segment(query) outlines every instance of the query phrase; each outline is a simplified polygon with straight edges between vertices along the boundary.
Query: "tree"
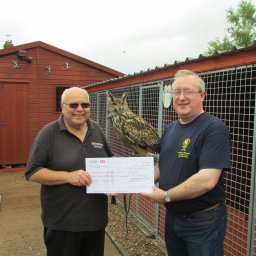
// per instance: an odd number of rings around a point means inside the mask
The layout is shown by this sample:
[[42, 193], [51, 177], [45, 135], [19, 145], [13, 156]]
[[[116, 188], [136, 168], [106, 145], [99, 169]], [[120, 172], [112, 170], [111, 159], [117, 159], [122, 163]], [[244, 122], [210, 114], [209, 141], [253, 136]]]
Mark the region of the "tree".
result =
[[208, 49], [207, 54], [211, 55], [218, 51], [227, 51], [231, 50], [233, 46], [243, 47], [247, 47], [253, 44], [256, 37], [256, 8], [253, 4], [251, 0], [242, 0], [239, 4], [237, 11], [236, 11], [231, 8], [227, 9], [227, 13], [226, 16], [227, 20], [230, 25], [227, 29], [228, 35], [223, 38], [223, 41], [218, 40], [220, 39], [218, 38], [215, 39], [217, 40], [208, 42]]
[[12, 40], [9, 40], [5, 41], [5, 42], [3, 46], [3, 49], [10, 48], [10, 47], [14, 47], [14, 43], [13, 45]]

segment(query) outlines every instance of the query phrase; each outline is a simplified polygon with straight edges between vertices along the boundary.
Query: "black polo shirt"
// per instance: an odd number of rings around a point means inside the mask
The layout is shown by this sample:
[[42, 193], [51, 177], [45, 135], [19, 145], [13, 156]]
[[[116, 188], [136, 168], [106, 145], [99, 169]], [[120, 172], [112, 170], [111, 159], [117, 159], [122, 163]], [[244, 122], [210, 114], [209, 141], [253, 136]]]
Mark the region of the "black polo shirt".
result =
[[[200, 170], [203, 169], [214, 168], [224, 170], [231, 169], [230, 140], [229, 131], [222, 121], [208, 113], [203, 113], [189, 124], [182, 124], [178, 121], [173, 122], [165, 131], [161, 138], [160, 147], [160, 157], [159, 161], [160, 173], [160, 181], [159, 185], [161, 189], [167, 190], [178, 185]], [[214, 189], [208, 192], [203, 195], [193, 199], [174, 202], [166, 204], [166, 207], [174, 213], [177, 214], [193, 213], [207, 208], [219, 202], [225, 202], [225, 193], [223, 183], [221, 177]]]
[[[50, 123], [41, 129], [36, 138], [32, 146], [25, 172], [26, 179], [30, 178], [32, 174], [43, 168], [48, 168], [55, 171], [67, 171], [69, 172], [81, 169], [86, 170], [85, 163], [85, 158], [96, 157], [110, 157], [113, 155], [108, 145], [105, 137], [99, 126], [93, 121], [89, 119], [87, 122], [88, 126], [88, 131], [83, 143], [66, 129], [62, 115], [58, 120]], [[41, 195], [42, 217], [43, 225], [50, 229], [76, 232], [100, 230], [106, 227], [108, 219], [107, 214], [107, 196], [102, 194], [86, 194], [86, 187], [80, 187], [67, 184], [62, 185], [41, 185]]]

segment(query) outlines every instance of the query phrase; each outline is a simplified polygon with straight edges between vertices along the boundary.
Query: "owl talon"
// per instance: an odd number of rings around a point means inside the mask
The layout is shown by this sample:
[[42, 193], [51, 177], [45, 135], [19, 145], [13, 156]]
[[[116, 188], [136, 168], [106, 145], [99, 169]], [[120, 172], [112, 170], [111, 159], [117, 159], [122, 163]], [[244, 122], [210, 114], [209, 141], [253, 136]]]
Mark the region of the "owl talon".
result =
[[154, 164], [156, 164], [159, 160], [159, 154], [147, 153], [146, 156], [149, 157], [153, 157], [154, 159]]

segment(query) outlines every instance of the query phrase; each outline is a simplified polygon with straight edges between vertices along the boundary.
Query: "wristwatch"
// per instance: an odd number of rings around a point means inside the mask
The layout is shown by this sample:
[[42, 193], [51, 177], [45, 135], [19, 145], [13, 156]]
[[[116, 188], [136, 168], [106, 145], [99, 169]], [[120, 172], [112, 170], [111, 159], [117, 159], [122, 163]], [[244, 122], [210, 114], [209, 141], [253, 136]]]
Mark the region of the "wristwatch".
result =
[[168, 191], [165, 191], [164, 194], [164, 199], [165, 203], [167, 203], [171, 202], [171, 199], [168, 193]]

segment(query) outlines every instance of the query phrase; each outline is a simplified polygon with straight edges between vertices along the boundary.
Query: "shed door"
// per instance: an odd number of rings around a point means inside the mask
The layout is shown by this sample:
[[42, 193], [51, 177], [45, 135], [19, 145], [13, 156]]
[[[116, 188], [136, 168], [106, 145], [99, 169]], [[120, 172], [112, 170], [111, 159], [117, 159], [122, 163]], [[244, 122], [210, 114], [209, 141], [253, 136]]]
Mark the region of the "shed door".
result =
[[0, 84], [0, 165], [4, 165], [21, 164], [26, 163], [28, 151], [28, 85], [24, 84]]

